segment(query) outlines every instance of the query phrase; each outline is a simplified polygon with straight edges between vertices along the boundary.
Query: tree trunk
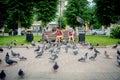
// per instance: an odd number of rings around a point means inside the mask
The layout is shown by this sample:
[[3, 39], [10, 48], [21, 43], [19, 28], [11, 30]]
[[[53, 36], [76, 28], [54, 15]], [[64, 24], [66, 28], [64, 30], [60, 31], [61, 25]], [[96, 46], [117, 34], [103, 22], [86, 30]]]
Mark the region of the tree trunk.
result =
[[18, 21], [18, 35], [21, 35], [21, 23], [22, 22]]

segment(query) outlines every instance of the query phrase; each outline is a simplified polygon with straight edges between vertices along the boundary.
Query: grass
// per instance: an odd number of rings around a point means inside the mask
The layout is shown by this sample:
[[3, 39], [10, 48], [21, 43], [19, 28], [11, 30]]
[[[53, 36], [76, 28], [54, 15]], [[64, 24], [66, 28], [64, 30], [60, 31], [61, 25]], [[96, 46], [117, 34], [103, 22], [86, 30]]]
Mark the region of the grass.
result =
[[[93, 44], [94, 45], [96, 45], [98, 42], [100, 46], [104, 46], [116, 44], [118, 42], [120, 42], [120, 39], [114, 39], [107, 36], [98, 36], [86, 35], [85, 40], [85, 42], [89, 42]], [[17, 45], [21, 45], [23, 43], [27, 45], [31, 43], [26, 41], [26, 36], [0, 36], [0, 46], [5, 46], [9, 43], [8, 42], [12, 41], [17, 40]], [[36, 42], [40, 40], [41, 38], [41, 36], [34, 36], [34, 42]]]
[[101, 46], [107, 46], [117, 44], [119, 41], [120, 43], [120, 39], [115, 39], [108, 36], [95, 36], [87, 35], [86, 38], [86, 42], [89, 42], [93, 44], [94, 45], [98, 44], [97, 43]]
[[[26, 36], [0, 36], [0, 46], [5, 46], [9, 43], [8, 42], [12, 41], [13, 43], [15, 39], [17, 41], [17, 45], [19, 45], [23, 44], [23, 43], [27, 45], [31, 43], [32, 42], [27, 42], [26, 40]], [[34, 42], [36, 42], [40, 40], [41, 38], [41, 36], [34, 36]]]

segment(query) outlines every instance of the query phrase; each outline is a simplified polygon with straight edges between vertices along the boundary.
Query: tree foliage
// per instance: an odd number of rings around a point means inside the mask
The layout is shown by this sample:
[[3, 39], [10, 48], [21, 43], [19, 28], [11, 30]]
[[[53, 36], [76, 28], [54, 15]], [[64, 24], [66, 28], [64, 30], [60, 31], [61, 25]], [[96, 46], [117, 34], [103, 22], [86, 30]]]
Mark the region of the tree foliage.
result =
[[120, 0], [94, 0], [96, 4], [96, 15], [98, 19], [99, 22], [104, 25], [108, 25], [107, 26], [111, 24], [109, 23], [116, 23], [116, 20], [117, 22], [120, 17], [118, 16], [120, 16], [120, 12], [118, 11], [120, 7]]
[[7, 25], [10, 26], [12, 28], [16, 28], [17, 30], [17, 28], [22, 26], [23, 27], [27, 28], [31, 26], [33, 18], [33, 3], [31, 2], [32, 3], [28, 2], [19, 0], [14, 0], [16, 1], [9, 0], [8, 6], [6, 7], [8, 7], [7, 11], [9, 15], [8, 18], [8, 23], [10, 22], [12, 24], [16, 25], [17, 23], [17, 26], [20, 22], [21, 26], [12, 27], [10, 24]]
[[[7, 19], [7, 23], [6, 23], [8, 26], [8, 28], [17, 29], [19, 27], [23, 27], [28, 28], [32, 25], [34, 18], [33, 20], [34, 16], [34, 8], [36, 5], [34, 4], [38, 4], [36, 3], [43, 1], [41, 0], [22, 0], [24, 1], [20, 0], [1, 0], [0, 2], [6, 6], [4, 8], [5, 12], [4, 12], [6, 17], [7, 14], [7, 18], [5, 19]], [[1, 21], [6, 22], [4, 20]], [[5, 13], [6, 12], [8, 13]]]
[[112, 38], [116, 38], [120, 39], [120, 25], [117, 25], [111, 30], [110, 35]]
[[58, 21], [58, 26], [59, 26], [63, 29], [65, 29], [66, 25], [66, 22], [64, 17], [62, 16], [59, 17], [57, 23]]
[[57, 8], [58, 4], [58, 0], [45, 0], [43, 1], [42, 1], [38, 3], [37, 4], [36, 10], [37, 10], [36, 14], [38, 15], [37, 18], [38, 21], [39, 19], [42, 23], [42, 26], [46, 26], [47, 24], [48, 23], [52, 21], [56, 16]]
[[68, 25], [69, 25], [74, 28], [77, 26], [78, 26], [82, 25], [78, 22], [77, 23], [77, 19], [76, 21], [77, 17], [82, 17], [80, 18], [85, 19], [85, 16], [83, 16], [84, 14], [84, 10], [86, 9], [88, 1], [87, 3], [87, 0], [68, 0], [68, 4], [67, 4], [65, 12], [64, 10], [64, 15], [66, 19]]
[[1, 2], [0, 3], [0, 28], [2, 28], [6, 22], [7, 18], [6, 5]]

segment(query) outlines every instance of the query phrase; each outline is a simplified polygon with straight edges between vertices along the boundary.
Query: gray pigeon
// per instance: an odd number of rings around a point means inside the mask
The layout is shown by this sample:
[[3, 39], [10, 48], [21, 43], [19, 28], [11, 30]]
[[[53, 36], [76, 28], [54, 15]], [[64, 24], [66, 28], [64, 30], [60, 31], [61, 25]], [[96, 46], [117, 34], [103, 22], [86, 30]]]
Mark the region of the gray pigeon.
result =
[[96, 56], [97, 58], [97, 53], [96, 53], [92, 56], [88, 58], [91, 60], [95, 60]]
[[117, 55], [117, 62], [120, 67], [120, 56]]
[[25, 73], [24, 72], [21, 68], [20, 70], [19, 68], [18, 75], [20, 78], [24, 78]]
[[1, 80], [5, 80], [6, 76], [6, 74], [3, 69], [0, 74], [0, 78]]
[[0, 63], [1, 65], [2, 61], [0, 58]]
[[77, 55], [78, 53], [78, 48], [74, 48], [73, 51], [74, 55]]
[[112, 49], [116, 49], [118, 46], [118, 44], [116, 44], [112, 46]]
[[9, 54], [7, 53], [5, 57], [5, 62], [10, 65], [15, 64], [13, 63], [17, 63], [17, 61], [13, 60], [12, 61], [9, 57]]
[[12, 42], [8, 42], [8, 49], [11, 49], [12, 47]]
[[100, 53], [100, 51], [99, 51], [95, 48], [94, 48], [94, 52], [97, 53], [101, 54]]
[[67, 46], [67, 47], [71, 48], [71, 45], [68, 41]]
[[56, 49], [56, 53], [59, 53], [61, 49], [61, 47], [59, 45]]
[[27, 58], [23, 56], [18, 53], [18, 58], [21, 60], [27, 60]]
[[18, 55], [18, 53], [14, 52], [12, 51], [14, 50], [11, 50], [11, 54], [13, 57], [17, 57]]
[[41, 57], [42, 56], [44, 51], [42, 50], [38, 52], [37, 53], [36, 58]]
[[60, 67], [59, 66], [56, 61], [55, 64], [53, 66], [54, 71], [58, 71], [56, 70]]
[[3, 52], [3, 48], [1, 46], [0, 48], [0, 52]]
[[89, 52], [85, 53], [86, 54], [79, 59], [77, 60], [81, 62], [85, 62], [85, 61], [87, 58], [88, 53]]
[[89, 50], [93, 50], [94, 48], [94, 46], [92, 45], [90, 45]]
[[57, 53], [56, 55], [54, 51], [53, 53], [52, 51], [51, 56], [49, 59], [53, 61], [54, 61], [58, 58]]
[[40, 50], [40, 46], [38, 46], [38, 48], [33, 51], [39, 51]]
[[31, 43], [32, 46], [36, 46], [35, 42], [33, 40]]
[[68, 53], [68, 46], [66, 46], [65, 49], [66, 53]]

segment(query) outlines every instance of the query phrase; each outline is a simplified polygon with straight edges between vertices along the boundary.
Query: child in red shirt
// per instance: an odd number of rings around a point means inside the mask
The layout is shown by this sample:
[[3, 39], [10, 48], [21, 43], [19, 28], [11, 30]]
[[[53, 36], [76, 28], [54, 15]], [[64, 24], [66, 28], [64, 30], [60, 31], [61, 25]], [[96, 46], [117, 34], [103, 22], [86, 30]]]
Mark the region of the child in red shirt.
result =
[[[56, 40], [56, 42], [60, 42], [61, 39], [62, 41], [63, 37], [63, 31], [59, 28], [61, 27], [57, 27], [57, 29], [55, 33], [57, 33]], [[54, 33], [53, 32], [53, 34], [54, 34]]]

